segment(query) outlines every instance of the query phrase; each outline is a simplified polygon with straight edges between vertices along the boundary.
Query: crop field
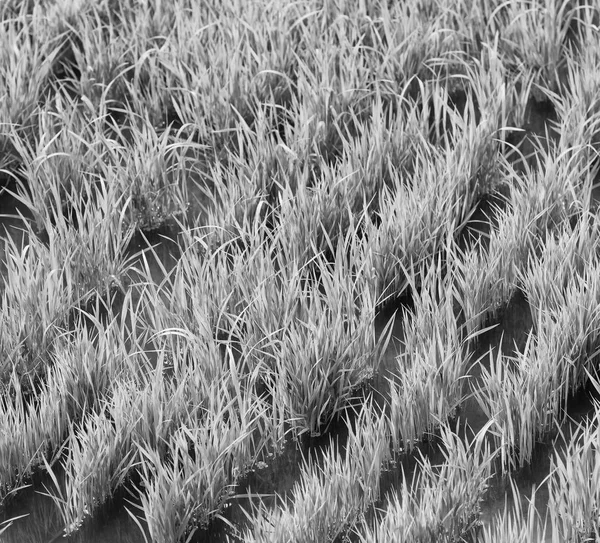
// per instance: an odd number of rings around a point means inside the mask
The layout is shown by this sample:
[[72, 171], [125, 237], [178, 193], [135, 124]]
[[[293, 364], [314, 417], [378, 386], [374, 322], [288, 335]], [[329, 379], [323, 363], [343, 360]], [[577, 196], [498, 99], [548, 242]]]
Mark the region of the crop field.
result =
[[600, 212], [600, 4], [582, 0], [0, 0], [0, 542], [268, 543], [600, 542]]

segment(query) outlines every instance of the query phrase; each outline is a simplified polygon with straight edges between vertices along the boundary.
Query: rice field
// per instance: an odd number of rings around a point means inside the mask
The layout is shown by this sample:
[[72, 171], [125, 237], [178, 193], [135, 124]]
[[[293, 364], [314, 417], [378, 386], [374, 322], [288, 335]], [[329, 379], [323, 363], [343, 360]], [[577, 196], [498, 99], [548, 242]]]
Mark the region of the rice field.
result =
[[0, 3], [0, 417], [0, 542], [110, 541], [155, 543], [244, 542], [600, 542], [600, 271], [600, 7], [592, 0], [433, 0], [163, 1], [159, 0], [5, 0]]

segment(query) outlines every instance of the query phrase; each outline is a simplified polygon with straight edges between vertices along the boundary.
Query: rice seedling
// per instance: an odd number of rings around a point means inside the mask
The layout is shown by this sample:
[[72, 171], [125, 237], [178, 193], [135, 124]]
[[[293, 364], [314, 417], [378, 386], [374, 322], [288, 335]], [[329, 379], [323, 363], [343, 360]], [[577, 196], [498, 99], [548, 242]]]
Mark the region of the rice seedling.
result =
[[443, 6], [436, 3], [426, 5], [417, 0], [391, 6], [381, 3], [376, 7], [377, 17], [372, 18], [374, 29], [370, 32], [373, 41], [380, 51], [380, 83], [385, 90], [392, 93], [395, 85], [403, 86], [415, 76], [423, 80], [437, 78], [436, 69], [440, 71], [456, 69], [450, 61], [446, 67], [434, 62], [438, 58], [452, 59], [453, 54], [461, 50], [460, 36], [445, 22]]
[[[592, 32], [583, 36], [566, 57], [565, 75], [557, 91], [544, 90], [556, 110], [558, 119], [555, 129], [564, 148], [583, 146], [587, 146], [587, 154], [583, 160], [586, 162], [595, 161], [600, 141], [598, 137], [599, 131], [599, 104], [594, 91], [598, 84], [598, 77], [596, 68], [600, 46], [596, 33]], [[593, 28], [592, 22], [587, 22], [583, 28]], [[581, 10], [585, 19], [584, 5]]]
[[76, 15], [75, 20], [70, 22], [65, 31], [64, 48], [65, 52], [64, 85], [83, 100], [98, 108], [104, 105], [117, 107], [122, 103], [124, 87], [123, 77], [131, 67], [128, 57], [130, 35], [126, 35], [118, 23], [119, 18], [116, 7], [103, 10], [93, 7]]
[[174, 141], [168, 130], [160, 132], [143, 118], [130, 114], [122, 126], [109, 121], [104, 104], [97, 111], [88, 101], [83, 108], [69, 98], [57, 96], [55, 107], [56, 111], [45, 111], [41, 116], [39, 141], [33, 146], [14, 138], [24, 164], [23, 171], [24, 182], [19, 182], [17, 197], [33, 212], [37, 231], [49, 230], [51, 225], [63, 223], [61, 213], [69, 223], [77, 227], [85, 208], [96, 206], [107, 215], [110, 208], [114, 208], [113, 215], [119, 217], [125, 229], [119, 238], [127, 237], [125, 228], [155, 229], [174, 216], [180, 215], [187, 209], [186, 177], [185, 173], [187, 160], [184, 154], [191, 142]]
[[327, 250], [329, 246], [336, 246], [341, 237], [346, 237], [347, 231], [357, 231], [356, 225], [360, 220], [350, 207], [352, 202], [362, 197], [356, 193], [359, 185], [353, 182], [352, 177], [340, 178], [333, 172], [329, 172], [328, 178], [322, 178], [310, 189], [299, 186], [293, 196], [288, 189], [282, 192], [280, 204], [277, 209], [277, 216], [280, 226], [277, 230], [282, 239], [280, 243], [288, 243], [293, 247], [299, 262], [309, 262], [315, 255]]
[[[6, 399], [3, 403], [4, 425], [3, 424], [2, 456], [4, 460], [2, 478], [2, 499], [9, 497], [15, 489], [27, 480], [52, 451], [60, 450], [60, 446], [73, 409], [68, 410], [76, 403], [69, 404], [59, 393], [43, 388], [32, 401], [30, 393], [25, 395], [17, 378], [13, 377], [11, 388], [5, 387]], [[52, 385], [62, 385], [66, 382], [60, 379], [64, 376], [51, 374], [47, 381]], [[61, 408], [66, 410], [60, 413]]]
[[510, 182], [521, 186], [514, 194], [515, 204], [520, 199], [518, 204], [519, 212], [523, 212], [534, 220], [533, 225], [534, 234], [542, 234], [547, 230], [558, 229], [565, 221], [574, 221], [586, 214], [589, 209], [592, 176], [589, 167], [582, 159], [585, 155], [585, 149], [581, 146], [573, 148], [564, 147], [560, 143], [546, 151], [538, 145], [535, 160], [535, 171], [527, 166], [523, 177], [509, 172]]
[[[580, 254], [576, 253], [577, 248], [571, 248], [573, 258], [553, 265], [552, 259], [556, 253], [560, 257], [562, 251], [551, 243], [547, 244], [540, 264], [532, 264], [524, 278], [524, 284], [528, 297], [530, 292], [535, 314], [534, 325], [544, 357], [553, 360], [554, 372], [563, 373], [567, 381], [567, 388], [563, 393], [573, 392], [587, 381], [586, 368], [591, 369], [596, 359], [598, 340], [598, 315], [596, 304], [598, 297], [597, 275], [598, 260], [595, 252], [594, 229], [590, 230], [584, 223], [579, 230], [582, 236]], [[564, 367], [561, 361], [565, 358], [573, 362], [572, 368]], [[567, 234], [567, 238], [574, 238], [575, 234]], [[541, 294], [543, 288], [546, 294]]]
[[483, 4], [471, 2], [460, 2], [454, 12], [460, 30], [472, 42], [482, 44], [491, 43], [499, 36], [499, 45], [503, 60], [513, 71], [531, 71], [535, 73], [537, 85], [549, 88], [555, 88], [559, 82], [560, 71], [564, 64], [564, 58], [569, 42], [571, 24], [577, 11], [573, 3], [566, 0], [547, 2], [523, 0], [515, 0], [508, 2], [491, 2]]
[[0, 453], [2, 461], [2, 471], [0, 475], [0, 503], [3, 503], [5, 499], [18, 489], [31, 471], [38, 445], [35, 440], [30, 439], [23, 431], [15, 433], [15, 429], [19, 429], [26, 419], [26, 408], [21, 392], [21, 387], [18, 376], [13, 372], [10, 383], [14, 391], [14, 401], [11, 401], [8, 386], [4, 386], [4, 392], [0, 406], [1, 419], [0, 436]]
[[526, 261], [530, 245], [528, 243], [531, 233], [527, 218], [511, 209], [496, 207], [494, 214], [498, 226], [490, 232], [489, 240], [479, 240], [473, 245], [463, 250], [457, 247], [452, 250], [451, 255], [455, 271], [454, 281], [458, 292], [458, 298], [468, 335], [472, 335], [483, 328], [486, 323], [496, 318], [501, 310], [506, 306], [518, 288], [518, 268]]
[[120, 146], [111, 148], [114, 154], [109, 160], [114, 167], [109, 178], [119, 183], [121, 193], [128, 202], [128, 223], [139, 230], [155, 230], [176, 218], [183, 218], [188, 205], [187, 184], [187, 162], [186, 151], [192, 145], [190, 141], [173, 141], [168, 130], [160, 132], [150, 122], [147, 118], [131, 118], [120, 128], [113, 123], [115, 136], [122, 142]]
[[545, 311], [559, 309], [566, 301], [566, 297], [571, 285], [578, 282], [577, 276], [584, 276], [588, 267], [596, 260], [597, 236], [597, 228], [595, 222], [583, 219], [578, 222], [573, 229], [570, 225], [564, 225], [558, 232], [546, 233], [545, 238], [538, 243], [539, 247], [532, 247], [532, 255], [528, 260], [526, 269], [519, 271], [519, 283], [526, 295], [532, 311], [536, 314], [540, 314]]
[[[520, 128], [524, 123], [528, 103], [533, 83], [533, 74], [523, 69], [519, 74], [512, 73], [502, 55], [499, 35], [484, 45], [478, 56], [469, 56], [459, 55], [455, 62], [463, 68], [448, 81], [448, 86], [455, 95], [459, 92], [465, 93], [467, 99], [465, 105], [469, 108], [468, 97], [472, 97], [472, 104], [478, 116], [478, 124], [472, 123], [466, 128], [479, 133], [481, 139], [473, 138], [467, 143], [472, 152], [475, 164], [481, 160], [486, 167], [486, 162], [479, 154], [494, 152], [494, 147], [487, 139], [494, 137], [496, 145], [505, 140], [510, 131]], [[439, 63], [444, 64], [446, 59], [442, 58]], [[470, 120], [467, 116], [466, 121]]]
[[[112, 412], [107, 413], [109, 406], [114, 413], [115, 402], [114, 398], [106, 407], [101, 405], [99, 411], [93, 411], [83, 418], [79, 429], [72, 426], [64, 445], [67, 456], [62, 462], [64, 473], [64, 490], [52, 467], [46, 463], [46, 468], [52, 479], [54, 486], [54, 492], [49, 494], [61, 513], [65, 536], [69, 535], [78, 529], [97, 507], [104, 503], [123, 482], [132, 469], [132, 464], [135, 459], [130, 442], [132, 426], [131, 421], [128, 426], [120, 424], [122, 417], [114, 416]], [[116, 406], [121, 408], [130, 406], [126, 400]]]
[[[34, 224], [28, 227], [30, 243], [42, 245], [38, 238], [42, 238], [47, 244], [48, 257], [53, 264], [63, 269], [73, 305], [86, 303], [98, 293], [108, 293], [118, 287], [123, 291], [126, 276], [135, 258], [126, 253], [134, 232], [134, 226], [128, 218], [131, 200], [114, 181], [114, 173], [107, 171], [102, 163], [107, 154], [100, 152], [98, 141], [89, 145], [78, 135], [64, 130], [45, 145], [40, 141], [40, 149], [20, 145], [21, 154], [27, 165], [24, 169], [27, 180], [19, 182], [15, 197], [30, 210], [34, 218]], [[73, 155], [62, 150], [54, 151], [56, 145], [59, 149], [70, 141], [77, 141], [81, 153]], [[86, 171], [81, 168], [81, 164], [86, 164]]]
[[[241, 341], [245, 326], [240, 317], [260, 288], [261, 283], [268, 281], [277, 273], [276, 263], [268, 246], [256, 236], [254, 240], [248, 239], [249, 245], [241, 244], [239, 238], [216, 247], [211, 246], [214, 239], [210, 233], [195, 229], [182, 232], [180, 238], [183, 255], [171, 273], [163, 269], [164, 280], [158, 285], [147, 280], [140, 289], [143, 319], [146, 329], [159, 334], [166, 330], [178, 330], [181, 336], [211, 338], [216, 349], [219, 344], [226, 346], [232, 341]], [[248, 338], [248, 355], [258, 346], [252, 346]], [[271, 290], [268, 295], [276, 294], [277, 290]], [[248, 232], [246, 238], [253, 238]], [[271, 309], [277, 315], [274, 305]]]

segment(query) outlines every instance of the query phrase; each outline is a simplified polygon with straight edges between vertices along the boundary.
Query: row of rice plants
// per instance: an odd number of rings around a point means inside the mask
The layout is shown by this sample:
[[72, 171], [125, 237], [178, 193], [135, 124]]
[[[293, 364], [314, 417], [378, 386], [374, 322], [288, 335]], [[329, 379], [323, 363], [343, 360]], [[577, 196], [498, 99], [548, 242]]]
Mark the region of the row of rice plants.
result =
[[[70, 74], [57, 80], [70, 85], [77, 96], [116, 100], [157, 125], [174, 111], [181, 124], [190, 123], [210, 140], [210, 128], [227, 131], [240, 115], [249, 120], [251, 96], [278, 96], [276, 102], [285, 102], [291, 93], [310, 101], [317, 88], [331, 88], [344, 94], [371, 98], [373, 84], [379, 85], [387, 96], [386, 81], [402, 87], [415, 76], [427, 79], [452, 64], [462, 74], [465, 53], [481, 52], [483, 43], [493, 43], [496, 31], [502, 36], [498, 45], [503, 64], [531, 72], [546, 70], [555, 76], [564, 56], [572, 20], [591, 21], [594, 10], [589, 6], [572, 7], [569, 2], [556, 2], [550, 6], [537, 2], [526, 10], [519, 1], [489, 9], [458, 2], [455, 6], [440, 4], [425, 12], [411, 2], [390, 8], [383, 2], [369, 7], [369, 14], [353, 5], [317, 10], [310, 2], [296, 3], [272, 17], [276, 4], [215, 11], [211, 6], [200, 7], [183, 0], [172, 5], [114, 6], [44, 6], [6, 21], [7, 28], [18, 28], [24, 20], [33, 27], [21, 31], [35, 46], [55, 43], [57, 58], [42, 56], [48, 67]], [[226, 59], [227, 64], [209, 70], [207, 59]], [[535, 34], [541, 24], [545, 31], [539, 43], [526, 43]], [[514, 51], [541, 59], [526, 61], [514, 60]], [[39, 60], [32, 71], [43, 77], [48, 71], [38, 70]], [[281, 36], [290, 34], [293, 44], [281, 40]], [[361, 43], [360, 37], [365, 31], [370, 38]], [[311, 32], [315, 25], [324, 32]], [[382, 68], [373, 72], [373, 62]], [[217, 73], [229, 80], [219, 81]], [[422, 46], [426, 37], [431, 46]], [[204, 107], [196, 108], [199, 99]]]
[[39, 467], [58, 459], [65, 439], [77, 421], [88, 412], [97, 408], [109, 387], [110, 381], [130, 369], [129, 355], [119, 338], [120, 330], [113, 324], [108, 330], [96, 330], [83, 328], [77, 332], [61, 334], [54, 338], [52, 349], [42, 354], [39, 363], [44, 365], [44, 378], [37, 382], [25, 372], [20, 373], [18, 365], [14, 365], [3, 388], [2, 411], [3, 436], [2, 445], [2, 499], [6, 498], [14, 488], [26, 482]]
[[[41, 467], [50, 474], [53, 484], [48, 491], [61, 514], [66, 535], [72, 533], [122, 486], [140, 486], [141, 500], [139, 505], [153, 541], [177, 541], [192, 533], [220, 511], [228, 496], [229, 489], [253, 463], [269, 436], [263, 403], [239, 377], [231, 353], [223, 355], [212, 338], [190, 338], [186, 341], [164, 342], [157, 359], [149, 359], [136, 339], [127, 347], [122, 336], [126, 329], [115, 318], [105, 330], [100, 323], [89, 340], [85, 328], [66, 335], [55, 348], [51, 368], [36, 394], [23, 399], [18, 378], [14, 378], [14, 399], [9, 395], [4, 403], [6, 434], [13, 433], [13, 439], [2, 443], [6, 470], [3, 483], [7, 494]], [[171, 360], [176, 371], [166, 371], [166, 359]], [[219, 375], [208, 375], [211, 368], [220, 367]], [[121, 349], [122, 357], [116, 356], [115, 349]], [[217, 360], [209, 364], [211, 354]]]
[[528, 299], [533, 315], [534, 326], [524, 350], [509, 358], [500, 352], [495, 358], [490, 357], [490, 368], [482, 368], [482, 388], [475, 393], [481, 407], [494, 423], [493, 429], [497, 445], [501, 448], [503, 471], [529, 464], [536, 439], [552, 431], [569, 395], [587, 382], [587, 372], [593, 368], [598, 340], [597, 334], [598, 326], [596, 304], [598, 299], [596, 274], [598, 266], [596, 218], [580, 220], [573, 229], [567, 221], [558, 232], [546, 232], [545, 239], [534, 239], [527, 267], [518, 273], [518, 281]]
[[557, 438], [556, 442], [557, 450], [552, 454], [550, 472], [545, 481], [549, 491], [548, 507], [544, 516], [536, 507], [536, 489], [533, 490], [527, 506], [523, 507], [521, 494], [511, 479], [512, 504], [507, 503], [491, 524], [483, 527], [479, 540], [486, 543], [510, 541], [521, 542], [530, 542], [595, 541], [598, 537], [598, 505], [599, 499], [597, 482], [600, 468], [600, 459], [597, 446], [600, 415], [599, 407], [596, 401], [592, 415], [587, 420], [578, 426], [566, 443]]
[[415, 284], [417, 277], [412, 277], [412, 283], [414, 309], [403, 312], [404, 334], [401, 353], [396, 357], [389, 381], [390, 422], [394, 450], [410, 452], [414, 445], [441, 423], [454, 416], [466, 397], [466, 388], [469, 369], [473, 361], [467, 338], [455, 315], [456, 294], [450, 272], [444, 276], [440, 261], [422, 274], [419, 290]]
[[587, 224], [586, 216], [590, 208], [591, 193], [595, 170], [581, 158], [588, 156], [588, 147], [584, 145], [574, 148], [564, 148], [560, 141], [556, 146], [546, 152], [539, 148], [535, 167], [525, 166], [525, 173], [518, 173], [512, 165], [504, 163], [507, 181], [511, 187], [506, 207], [496, 207], [494, 216], [497, 226], [493, 228], [486, 243], [479, 242], [466, 250], [457, 252], [454, 259], [460, 271], [458, 279], [465, 320], [471, 332], [480, 329], [502, 309], [520, 286], [519, 275], [543, 239], [567, 223], [580, 220]]
[[[592, 66], [594, 56], [599, 49], [597, 35], [592, 32], [594, 7], [581, 4], [571, 15], [580, 19], [578, 46], [569, 49], [562, 63], [567, 74], [566, 83], [561, 82], [557, 93], [542, 85], [537, 87], [550, 99], [557, 112], [558, 120], [554, 129], [557, 138], [555, 147], [545, 150], [540, 140], [534, 147], [533, 166], [527, 159], [523, 173], [504, 163], [504, 174], [511, 186], [508, 206], [494, 210], [494, 219], [497, 225], [483, 245], [472, 247], [458, 259], [462, 266], [465, 318], [471, 330], [479, 329], [488, 320], [494, 318], [512, 296], [518, 284], [517, 273], [527, 261], [536, 236], [545, 236], [546, 229], [559, 225], [565, 219], [573, 220], [589, 210], [592, 185], [595, 174], [596, 150], [593, 145], [597, 119], [591, 91], [596, 71]], [[558, 9], [557, 3], [547, 9]], [[545, 6], [536, 6], [534, 10]]]
[[373, 543], [393, 540], [404, 542], [414, 541], [463, 540], [476, 540], [479, 528], [480, 503], [484, 496], [493, 470], [494, 453], [485, 438], [485, 427], [467, 443], [446, 425], [442, 424], [439, 429], [440, 445], [444, 462], [439, 466], [433, 465], [429, 459], [421, 454], [417, 461], [418, 467], [409, 483], [403, 469], [401, 487], [388, 495], [384, 508], [377, 510], [373, 521], [363, 520], [356, 525], [354, 531], [360, 543]]
[[368, 399], [361, 407], [355, 421], [348, 421], [349, 433], [344, 451], [339, 450], [341, 445], [331, 442], [317, 463], [311, 458], [304, 460], [299, 480], [295, 484], [287, 501], [282, 501], [281, 506], [271, 509], [261, 502], [252, 513], [251, 525], [244, 534], [243, 540], [260, 542], [275, 541], [332, 541], [348, 532], [363, 513], [379, 499], [379, 486], [381, 473], [387, 461], [391, 458], [385, 423], [385, 416], [379, 413], [372, 400]]
[[305, 461], [299, 481], [295, 484], [290, 497], [277, 508], [269, 509], [263, 502], [252, 513], [251, 526], [244, 534], [243, 541], [334, 541], [343, 536], [352, 537], [364, 542], [387, 541], [400, 537], [402, 541], [427, 540], [437, 537], [458, 538], [476, 534], [478, 527], [479, 509], [491, 475], [494, 455], [485, 439], [485, 428], [467, 444], [444, 423], [440, 428], [440, 443], [445, 462], [440, 466], [433, 466], [425, 456], [420, 456], [417, 468], [410, 483], [402, 467], [402, 488], [387, 495], [385, 508], [381, 510], [376, 507], [383, 499], [379, 491], [381, 474], [392, 466], [392, 451], [394, 423], [368, 399], [361, 407], [356, 419], [348, 424], [349, 434], [342, 454], [332, 442], [317, 465], [310, 459]]
[[[481, 263], [492, 261], [500, 270], [503, 256], [511, 260], [512, 277], [510, 289], [522, 288], [527, 297], [533, 314], [534, 327], [524, 351], [510, 357], [499, 354], [483, 372], [483, 387], [476, 394], [481, 406], [491, 419], [496, 420], [495, 439], [502, 452], [502, 470], [509, 470], [529, 464], [536, 440], [552, 431], [569, 395], [587, 382], [587, 372], [594, 365], [597, 342], [596, 295], [597, 251], [596, 216], [590, 213], [592, 183], [597, 169], [592, 161], [595, 151], [587, 142], [591, 139], [596, 116], [592, 110], [575, 105], [574, 93], [585, 101], [585, 86], [577, 84], [571, 63], [572, 95], [554, 99], [560, 105], [558, 126], [560, 135], [558, 142], [547, 152], [538, 151], [538, 174], [525, 167], [526, 174], [516, 187], [513, 198], [519, 211], [500, 212], [499, 233], [508, 225], [511, 217], [524, 222], [522, 227], [511, 229], [518, 236], [515, 244], [508, 244], [502, 248], [497, 243], [498, 236], [493, 233], [487, 251], [482, 253], [476, 266], [466, 265], [468, 279], [470, 273], [487, 276], [490, 286], [500, 281], [501, 290], [505, 291], [506, 272], [495, 278]], [[472, 300], [468, 309], [475, 318], [474, 328], [479, 327], [486, 316], [485, 308], [499, 307], [507, 299], [506, 292], [494, 305], [487, 300], [482, 289], [478, 301]], [[576, 72], [579, 80], [586, 77], [580, 72]]]

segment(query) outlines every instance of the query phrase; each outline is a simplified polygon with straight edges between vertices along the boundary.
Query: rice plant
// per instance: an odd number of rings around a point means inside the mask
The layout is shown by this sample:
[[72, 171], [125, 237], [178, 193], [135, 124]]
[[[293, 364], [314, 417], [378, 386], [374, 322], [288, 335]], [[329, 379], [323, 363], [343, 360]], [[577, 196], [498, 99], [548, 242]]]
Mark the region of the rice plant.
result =
[[577, 13], [577, 6], [566, 0], [547, 2], [523, 0], [516, 0], [508, 2], [496, 1], [483, 4], [471, 2], [450, 2], [447, 9], [460, 33], [469, 39], [469, 43], [480, 46], [492, 42], [499, 37], [499, 48], [503, 61], [515, 72], [534, 71], [537, 85], [549, 88], [556, 88], [568, 49], [571, 25]]
[[52, 478], [54, 487], [48, 492], [61, 514], [65, 535], [69, 535], [79, 529], [85, 520], [117, 490], [132, 471], [132, 465], [135, 460], [130, 443], [132, 426], [131, 422], [127, 425], [119, 424], [124, 418], [119, 416], [114, 408], [115, 404], [120, 408], [130, 407], [127, 401], [116, 404], [114, 399], [105, 407], [101, 405], [99, 411], [93, 411], [82, 419], [80, 427], [71, 426], [69, 435], [64, 444], [67, 454], [61, 465], [64, 471], [64, 490], [52, 467], [46, 466]]
[[[182, 219], [188, 207], [187, 184], [187, 169], [186, 149], [191, 145], [191, 141], [174, 141], [168, 130], [158, 131], [147, 118], [129, 115], [129, 119], [120, 121], [125, 125], [121, 127], [114, 125], [115, 136], [121, 145], [109, 147], [113, 156], [107, 158], [113, 166], [110, 176], [111, 181], [118, 183], [124, 200], [129, 200], [127, 212], [129, 224], [140, 230], [155, 230], [176, 218]], [[134, 125], [135, 129], [128, 130], [127, 125]]]
[[[558, 119], [555, 125], [558, 136], [564, 148], [582, 146], [587, 146], [586, 161], [594, 162], [598, 151], [599, 137], [599, 104], [594, 91], [598, 83], [598, 76], [595, 68], [600, 48], [600, 43], [596, 32], [590, 32], [594, 25], [590, 20], [582, 24], [582, 38], [569, 53], [566, 57], [565, 76], [556, 91], [544, 90], [556, 109]], [[587, 8], [588, 13], [591, 6], [580, 6], [579, 16], [585, 21]]]
[[596, 260], [597, 234], [597, 228], [594, 221], [584, 219], [578, 222], [573, 229], [570, 225], [566, 225], [556, 232], [547, 233], [539, 243], [539, 248], [533, 247], [531, 256], [528, 260], [526, 268], [519, 271], [519, 283], [526, 295], [531, 308], [536, 315], [549, 310], [557, 310], [566, 302], [565, 298], [572, 284], [578, 282], [578, 277], [585, 276], [586, 270]]

